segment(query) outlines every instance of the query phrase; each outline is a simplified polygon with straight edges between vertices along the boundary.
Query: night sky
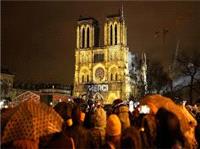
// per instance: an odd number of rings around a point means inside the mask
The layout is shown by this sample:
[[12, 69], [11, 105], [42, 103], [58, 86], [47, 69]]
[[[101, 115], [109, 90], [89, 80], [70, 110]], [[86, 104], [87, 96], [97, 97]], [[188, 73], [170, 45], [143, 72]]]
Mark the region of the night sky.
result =
[[[1, 65], [8, 68], [10, 72], [15, 74], [15, 81], [38, 83], [54, 83], [69, 84], [73, 83], [74, 67], [74, 58], [76, 42], [76, 29], [77, 21], [80, 15], [94, 17], [99, 21], [100, 26], [101, 46], [103, 42], [103, 26], [106, 16], [109, 15], [118, 13], [119, 9], [121, 8], [122, 2], [57, 2], [50, 1], [48, 2], [17, 2], [11, 1], [9, 2], [1, 2]], [[146, 51], [151, 59], [161, 61], [163, 65], [167, 67], [171, 62], [177, 41], [180, 40], [180, 49], [184, 51], [189, 51], [200, 50], [200, 2], [145, 2], [123, 1], [124, 13], [128, 30], [128, 46], [132, 52]], [[165, 27], [168, 31], [165, 39], [165, 43], [163, 46], [162, 36], [155, 37], [155, 33], [160, 31]]]

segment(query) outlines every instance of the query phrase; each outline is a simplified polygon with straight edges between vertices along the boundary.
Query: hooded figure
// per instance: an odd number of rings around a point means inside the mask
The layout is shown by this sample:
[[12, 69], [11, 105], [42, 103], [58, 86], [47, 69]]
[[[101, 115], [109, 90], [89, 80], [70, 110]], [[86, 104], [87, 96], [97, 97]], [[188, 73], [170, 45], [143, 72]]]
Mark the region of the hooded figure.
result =
[[52, 149], [57, 148], [62, 149], [66, 148], [70, 149], [74, 149], [74, 144], [73, 139], [69, 137], [65, 134], [66, 132], [72, 125], [73, 124], [71, 116], [72, 116], [72, 111], [73, 105], [70, 103], [63, 102], [59, 102], [54, 108], [55, 111], [62, 117], [64, 121], [62, 129], [62, 132], [57, 133], [50, 135], [49, 136], [49, 140], [43, 140], [42, 142], [46, 143], [44, 145], [40, 144], [40, 147], [45, 149]]
[[129, 111], [129, 110], [128, 106], [123, 103], [122, 100], [118, 99], [114, 101], [113, 104], [114, 104], [113, 107], [113, 113], [118, 115], [119, 118], [121, 122], [122, 126], [122, 130], [124, 130], [129, 127], [130, 127]]
[[91, 100], [88, 100], [86, 113], [84, 124], [85, 127], [89, 129], [94, 127], [94, 125], [92, 123], [92, 116], [94, 109], [94, 104], [93, 100], [89, 99]]
[[66, 127], [68, 127], [72, 126], [73, 122], [72, 121], [72, 117], [71, 119], [73, 105], [69, 103], [63, 102], [59, 102], [54, 108], [55, 111], [64, 119]]
[[113, 114], [112, 114], [108, 117], [107, 121], [106, 132], [106, 141], [105, 148], [114, 149], [119, 149], [120, 147], [121, 130], [121, 123], [117, 115]]
[[85, 117], [84, 109], [82, 109], [80, 105], [76, 105], [73, 109], [72, 112], [72, 116], [73, 124], [71, 128], [72, 129], [67, 130], [66, 132], [70, 138], [71, 137], [72, 137], [75, 145], [75, 148], [88, 148], [89, 146], [89, 137], [88, 132], [83, 126], [84, 121]]
[[103, 147], [101, 146], [105, 144], [105, 138], [106, 130], [105, 132], [106, 124], [106, 114], [105, 110], [101, 107], [99, 107], [95, 109], [93, 114], [92, 115], [92, 121], [94, 125], [94, 129], [93, 127], [90, 131], [90, 139], [91, 137], [90, 146], [92, 148], [98, 148]]
[[155, 144], [156, 138], [156, 132], [157, 134], [156, 127], [156, 123], [155, 116], [151, 114], [140, 114], [139, 116], [135, 118], [135, 121], [134, 126], [137, 127], [140, 132], [142, 144], [142, 148], [156, 148]]
[[140, 131], [135, 127], [130, 127], [126, 129], [125, 129], [123, 133], [122, 132], [121, 141], [121, 148], [124, 149], [142, 149], [142, 144], [140, 135]]
[[156, 139], [157, 143], [156, 143], [158, 148], [183, 148], [184, 146], [184, 137], [182, 133], [180, 128], [180, 124], [178, 119], [176, 115], [163, 108], [160, 108], [157, 113], [156, 115], [157, 125], [157, 135]]

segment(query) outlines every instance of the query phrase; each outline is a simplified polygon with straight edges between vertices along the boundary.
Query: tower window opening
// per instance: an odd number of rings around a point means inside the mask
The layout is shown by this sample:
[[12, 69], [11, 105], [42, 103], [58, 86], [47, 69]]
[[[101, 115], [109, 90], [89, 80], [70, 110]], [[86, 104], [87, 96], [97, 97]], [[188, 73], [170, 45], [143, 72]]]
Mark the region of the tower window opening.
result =
[[87, 28], [87, 46], [89, 49], [90, 45], [90, 35], [89, 28]]
[[113, 79], [113, 74], [111, 72], [111, 82]]
[[117, 45], [117, 24], [115, 24], [115, 45]]
[[116, 72], [115, 78], [116, 82], [118, 80], [118, 76]]
[[86, 47], [85, 46], [85, 29], [83, 27], [82, 34], [82, 48]]
[[82, 77], [82, 84], [84, 81], [84, 74]]
[[112, 45], [112, 36], [113, 38], [112, 33], [112, 28], [113, 28], [111, 24], [110, 29], [110, 45]]
[[87, 82], [89, 82], [89, 75], [87, 75]]

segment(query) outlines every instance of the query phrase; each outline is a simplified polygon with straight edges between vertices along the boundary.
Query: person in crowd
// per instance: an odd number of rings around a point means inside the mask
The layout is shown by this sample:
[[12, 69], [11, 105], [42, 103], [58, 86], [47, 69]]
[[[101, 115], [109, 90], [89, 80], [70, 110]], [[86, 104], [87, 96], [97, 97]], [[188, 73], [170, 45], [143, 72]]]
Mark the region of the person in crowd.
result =
[[92, 122], [92, 117], [91, 117], [94, 111], [94, 103], [92, 99], [89, 99], [88, 102], [86, 109], [87, 107], [86, 111], [86, 115], [85, 117], [84, 126], [88, 129], [95, 127], [94, 126]]
[[74, 141], [72, 137], [68, 137], [68, 136], [64, 134], [64, 129], [63, 132], [52, 134], [54, 135], [50, 136], [50, 139], [46, 145], [40, 146], [40, 149], [67, 149], [65, 148], [70, 149], [75, 149], [75, 146]]
[[131, 112], [130, 110], [129, 113], [130, 126], [133, 126], [134, 124], [135, 119], [133, 111]]
[[154, 115], [150, 113], [146, 113], [148, 114], [140, 113], [137, 109], [134, 111], [138, 113], [135, 114], [134, 125], [140, 132], [142, 144], [142, 148], [155, 148], [156, 136], [157, 131], [156, 130], [156, 126], [157, 128], [156, 124], [155, 115]]
[[69, 128], [68, 129], [72, 126], [73, 122], [71, 116], [72, 116], [72, 112], [73, 106], [71, 103], [62, 102], [59, 102], [54, 108], [54, 109], [63, 119], [66, 124], [66, 128], [65, 129]]
[[[57, 148], [62, 149], [68, 148], [69, 149], [74, 149], [74, 143], [73, 138], [66, 135], [65, 132], [69, 130], [73, 123], [72, 120], [72, 113], [73, 105], [70, 103], [63, 102], [59, 102], [54, 108], [55, 111], [62, 117], [64, 121], [62, 129], [62, 132], [56, 133], [53, 134], [45, 137], [44, 140], [41, 139], [40, 148], [43, 149], [53, 149]], [[42, 143], [43, 142], [43, 145]]]
[[106, 125], [106, 114], [105, 110], [101, 107], [97, 107], [94, 111], [94, 113], [92, 115], [92, 121], [94, 126], [91, 130], [90, 128], [90, 148], [94, 148], [97, 149], [102, 147], [105, 143], [105, 139], [106, 129], [105, 131]]
[[142, 139], [142, 143], [143, 147], [141, 148], [155, 148], [156, 136], [156, 123], [155, 116], [150, 114], [146, 114], [142, 119], [140, 128], [140, 132]]
[[117, 105], [123, 102], [123, 100], [121, 99], [115, 99], [113, 102], [113, 108]]
[[103, 148], [110, 149], [119, 149], [120, 147], [121, 131], [121, 123], [117, 115], [113, 114], [112, 114], [108, 117], [107, 121], [106, 130], [106, 142]]
[[121, 142], [121, 149], [142, 149], [142, 144], [139, 130], [135, 127], [130, 127], [126, 129], [125, 129], [123, 133], [122, 131]]
[[73, 108], [72, 112], [72, 116], [73, 124], [71, 128], [72, 129], [67, 130], [66, 133], [69, 137], [72, 137], [75, 145], [75, 148], [88, 148], [89, 144], [89, 137], [88, 132], [84, 126], [83, 125], [85, 118], [85, 109], [82, 109], [84, 108], [80, 106], [82, 105], [77, 105]]
[[130, 127], [129, 111], [129, 110], [128, 106], [123, 103], [121, 99], [118, 99], [114, 101], [113, 104], [113, 113], [117, 115], [118, 115], [119, 118], [121, 122], [122, 126], [122, 131], [129, 127]]
[[105, 106], [103, 107], [107, 114], [107, 117], [112, 114], [113, 111], [112, 106], [111, 104], [107, 105], [103, 105]]
[[157, 148], [183, 148], [184, 146], [184, 137], [181, 131], [180, 127], [180, 123], [176, 115], [163, 108], [160, 108], [156, 114], [157, 128], [157, 133], [156, 142]]

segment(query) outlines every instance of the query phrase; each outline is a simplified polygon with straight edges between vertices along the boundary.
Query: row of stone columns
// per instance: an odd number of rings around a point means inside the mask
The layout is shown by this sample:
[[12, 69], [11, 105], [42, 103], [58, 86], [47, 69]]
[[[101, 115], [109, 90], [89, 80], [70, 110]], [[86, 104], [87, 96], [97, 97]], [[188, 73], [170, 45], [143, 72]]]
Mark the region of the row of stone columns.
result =
[[85, 25], [87, 26], [83, 25], [82, 26], [78, 26], [77, 29], [77, 48], [89, 48], [93, 46], [94, 46], [94, 28], [93, 26]]

